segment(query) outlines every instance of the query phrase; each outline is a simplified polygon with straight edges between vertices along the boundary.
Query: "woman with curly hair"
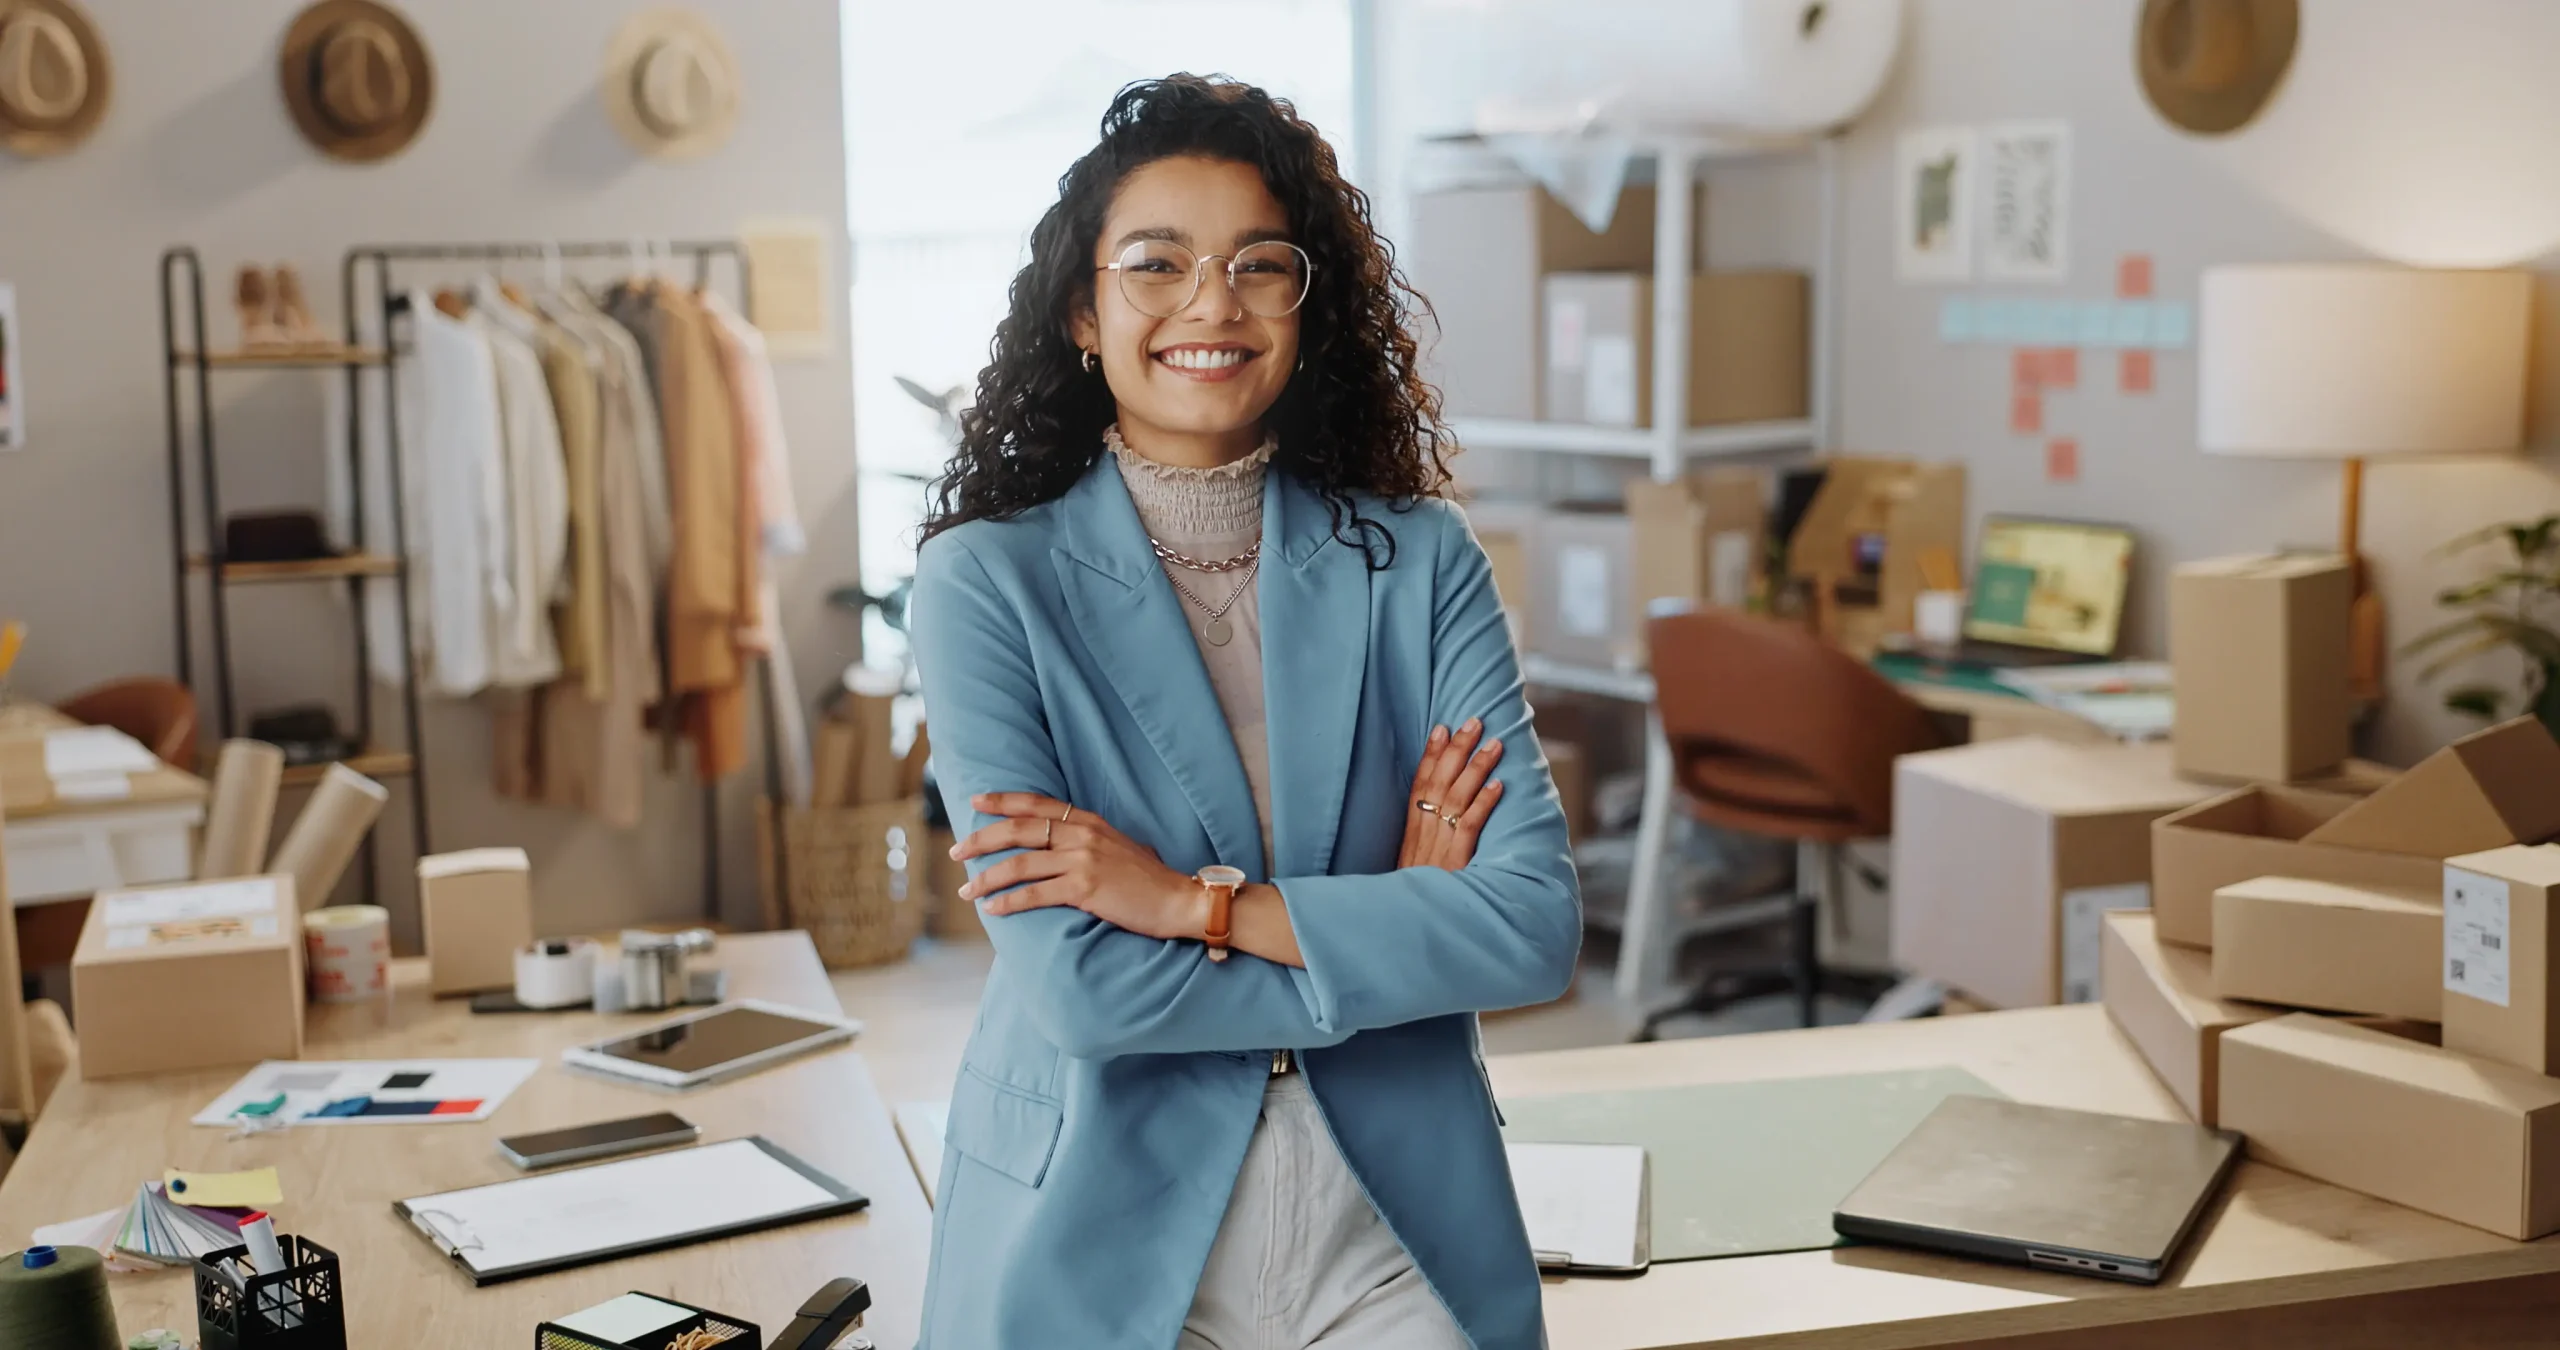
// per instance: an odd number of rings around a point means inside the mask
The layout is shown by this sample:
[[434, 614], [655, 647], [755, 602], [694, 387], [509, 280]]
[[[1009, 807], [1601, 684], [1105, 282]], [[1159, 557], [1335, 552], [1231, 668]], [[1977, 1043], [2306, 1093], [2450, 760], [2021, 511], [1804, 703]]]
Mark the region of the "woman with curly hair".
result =
[[1038, 227], [926, 529], [910, 612], [935, 761], [997, 957], [950, 1106], [922, 1344], [935, 1350], [1525, 1349], [1543, 1344], [1539, 1290], [1482, 1070], [1475, 1013], [1557, 998], [1569, 984], [1579, 941], [1578, 889], [1486, 557], [1448, 503], [1435, 393], [1418, 378], [1406, 288], [1325, 141], [1284, 102], [1230, 80], [1177, 76], [1124, 89]]

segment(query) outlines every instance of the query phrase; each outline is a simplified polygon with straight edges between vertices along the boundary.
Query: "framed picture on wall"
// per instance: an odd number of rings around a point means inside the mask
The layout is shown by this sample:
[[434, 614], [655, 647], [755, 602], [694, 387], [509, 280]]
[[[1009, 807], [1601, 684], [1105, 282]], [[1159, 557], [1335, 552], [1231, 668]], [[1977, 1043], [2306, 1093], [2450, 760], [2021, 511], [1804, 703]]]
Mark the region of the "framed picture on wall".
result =
[[0, 451], [14, 451], [24, 448], [24, 424], [23, 383], [21, 376], [21, 343], [13, 284], [0, 281]]
[[2067, 276], [2071, 136], [2066, 123], [2049, 121], [2003, 124], [1987, 128], [1982, 135], [1982, 173], [1986, 183], [1982, 272], [1985, 279], [1999, 281], [2061, 281]]
[[1978, 136], [1971, 128], [1925, 128], [1904, 132], [1898, 143], [1895, 183], [1896, 201], [1896, 273], [1903, 282], [1959, 282], [1971, 279], [1973, 268], [1973, 219]]

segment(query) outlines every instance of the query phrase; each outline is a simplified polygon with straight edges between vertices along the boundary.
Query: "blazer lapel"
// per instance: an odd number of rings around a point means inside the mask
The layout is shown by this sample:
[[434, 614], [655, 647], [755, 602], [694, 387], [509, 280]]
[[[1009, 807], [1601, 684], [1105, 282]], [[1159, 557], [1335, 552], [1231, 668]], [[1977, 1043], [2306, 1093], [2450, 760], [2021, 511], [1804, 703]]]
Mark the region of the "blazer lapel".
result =
[[1055, 557], [1061, 586], [1073, 619], [1108, 681], [1195, 811], [1220, 860], [1258, 877], [1265, 875], [1259, 824], [1244, 770], [1184, 613], [1152, 552], [1117, 468], [1106, 455], [1063, 501], [1065, 549]]
[[1364, 553], [1334, 538], [1330, 516], [1320, 496], [1276, 468], [1265, 481], [1265, 563], [1257, 583], [1264, 642], [1263, 656], [1275, 851], [1274, 876], [1306, 876], [1330, 873], [1345, 800], [1368, 652], [1372, 579]]

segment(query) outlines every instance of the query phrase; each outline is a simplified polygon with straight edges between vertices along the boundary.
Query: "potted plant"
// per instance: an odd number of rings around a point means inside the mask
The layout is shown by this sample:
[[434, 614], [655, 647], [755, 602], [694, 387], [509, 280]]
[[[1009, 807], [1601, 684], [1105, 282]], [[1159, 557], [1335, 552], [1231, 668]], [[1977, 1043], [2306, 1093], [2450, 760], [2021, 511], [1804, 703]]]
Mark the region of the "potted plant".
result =
[[[2485, 545], [2503, 543], [2506, 551], [2489, 574], [2439, 593], [2438, 604], [2463, 614], [2415, 638], [2403, 649], [2405, 653], [2435, 652], [2419, 678], [2430, 682], [2459, 664], [2503, 648], [2512, 648], [2523, 657], [2524, 677], [2520, 708], [2560, 736], [2560, 631], [2552, 622], [2560, 613], [2560, 515], [2547, 515], [2533, 521], [2496, 524], [2457, 538], [2437, 549], [2438, 557], [2465, 553]], [[2475, 681], [2445, 691], [2446, 708], [2489, 721], [2512, 715], [2510, 700], [2520, 691]]]

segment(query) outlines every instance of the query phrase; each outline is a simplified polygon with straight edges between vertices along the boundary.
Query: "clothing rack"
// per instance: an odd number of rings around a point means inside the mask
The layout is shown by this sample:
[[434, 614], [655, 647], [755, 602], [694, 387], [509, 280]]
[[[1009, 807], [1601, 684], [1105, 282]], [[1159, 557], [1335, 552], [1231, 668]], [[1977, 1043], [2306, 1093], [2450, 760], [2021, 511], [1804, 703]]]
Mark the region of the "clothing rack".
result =
[[[406, 519], [402, 497], [400, 427], [396, 373], [401, 353], [393, 325], [404, 308], [404, 294], [394, 283], [395, 268], [443, 263], [498, 263], [511, 260], [626, 259], [642, 264], [657, 258], [691, 260], [696, 290], [708, 288], [715, 259], [728, 259], [736, 278], [738, 311], [753, 322], [750, 263], [742, 246], [733, 239], [670, 240], [635, 237], [625, 240], [363, 244], [350, 248], [342, 261], [341, 292], [347, 334], [356, 342], [368, 298], [381, 341], [390, 505], [396, 523]], [[719, 783], [702, 784], [703, 916], [718, 920], [721, 868]], [[769, 688], [751, 672], [744, 677], [758, 684], [768, 793], [777, 803], [782, 800], [779, 724]], [[358, 445], [363, 419], [361, 369], [348, 369], [349, 447]], [[413, 661], [404, 709], [410, 743], [417, 747], [420, 736]], [[775, 830], [771, 848], [774, 885], [787, 887], [781, 831]], [[408, 632], [408, 590], [404, 583], [397, 599], [403, 632]], [[419, 838], [424, 839], [424, 791], [417, 802]], [[355, 501], [362, 502], [361, 465], [353, 482]]]

